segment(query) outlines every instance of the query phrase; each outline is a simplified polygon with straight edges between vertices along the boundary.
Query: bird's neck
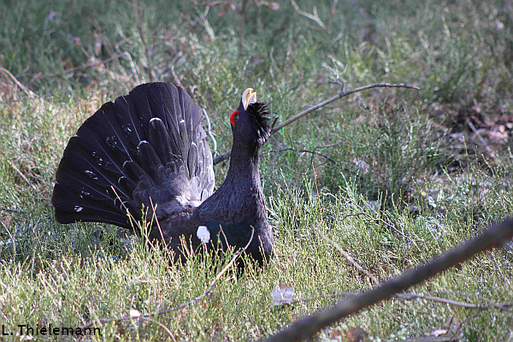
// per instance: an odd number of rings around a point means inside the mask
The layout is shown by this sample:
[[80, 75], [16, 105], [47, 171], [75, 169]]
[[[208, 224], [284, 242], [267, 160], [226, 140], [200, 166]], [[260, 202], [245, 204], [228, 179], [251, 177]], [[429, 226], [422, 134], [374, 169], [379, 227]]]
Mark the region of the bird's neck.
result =
[[235, 186], [246, 188], [247, 187], [254, 187], [257, 183], [260, 189], [259, 160], [259, 147], [257, 146], [250, 148], [242, 148], [234, 145], [232, 149], [230, 164], [225, 183], [227, 182], [231, 183]]
[[236, 223], [241, 222], [248, 217], [256, 217], [259, 219], [265, 216], [265, 203], [261, 186], [259, 170], [259, 150], [253, 150], [236, 148], [233, 146], [229, 169], [225, 180], [215, 193], [201, 204], [196, 214], [203, 219], [225, 220], [225, 223]]

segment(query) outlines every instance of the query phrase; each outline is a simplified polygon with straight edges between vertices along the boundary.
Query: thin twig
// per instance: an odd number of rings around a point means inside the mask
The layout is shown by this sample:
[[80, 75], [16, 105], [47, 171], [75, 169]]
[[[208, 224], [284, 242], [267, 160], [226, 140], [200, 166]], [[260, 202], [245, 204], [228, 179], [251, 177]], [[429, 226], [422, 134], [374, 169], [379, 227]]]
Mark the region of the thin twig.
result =
[[509, 285], [511, 284], [509, 280], [506, 278], [502, 272], [500, 267], [498, 263], [493, 254], [493, 251], [490, 251], [489, 254], [492, 259], [493, 260], [496, 267], [499, 273], [502, 277], [505, 283]]
[[282, 149], [276, 150], [271, 150], [266, 153], [272, 153], [276, 152], [277, 155], [282, 152], [288, 151], [292, 151], [302, 153], [308, 153], [317, 155], [322, 157], [331, 162], [337, 164], [341, 164], [332, 158], [319, 152], [305, 149], [302, 149], [298, 150], [294, 148], [290, 147], [287, 147]]
[[37, 187], [29, 181], [29, 179], [18, 169], [14, 163], [10, 160], [9, 162], [14, 169], [26, 183], [30, 186], [35, 190], [37, 191]]
[[380, 285], [380, 282], [375, 276], [365, 269], [351, 257], [351, 255], [340, 247], [339, 245], [327, 237], [323, 234], [317, 229], [316, 228], [316, 232], [325, 240], [329, 243], [341, 254], [355, 267], [361, 272], [368, 276], [376, 285]]
[[[471, 309], [488, 310], [495, 308], [499, 309], [508, 310], [513, 306], [513, 303], [506, 303], [489, 305], [485, 306], [456, 301], [444, 298], [411, 293], [407, 293], [403, 294], [397, 294], [393, 297], [403, 300], [408, 300], [421, 299], [439, 302]], [[361, 272], [365, 274], [372, 279], [375, 284], [379, 286], [380, 281], [373, 275], [359, 264], [344, 250], [336, 243], [327, 237], [318, 230], [316, 230], [319, 235], [336, 249], [354, 266]], [[342, 292], [337, 294], [315, 297], [315, 299], [326, 298], [332, 298], [342, 296], [347, 296], [358, 295], [355, 293]], [[312, 299], [298, 300], [292, 303], [303, 301], [310, 301], [314, 299]], [[491, 303], [491, 301], [485, 298], [478, 298], [484, 301]]]
[[[457, 247], [445, 254], [424, 265], [410, 271], [371, 290], [356, 296], [348, 298], [331, 308], [323, 311], [318, 314], [299, 319], [292, 325], [266, 340], [267, 342], [280, 341], [299, 341], [311, 338], [319, 331], [325, 327], [334, 323], [341, 319], [379, 302], [424, 281], [429, 278], [467, 260], [476, 254], [495, 247], [507, 246], [506, 242], [513, 237], [513, 219], [509, 219], [491, 227], [475, 238]], [[510, 307], [510, 303], [506, 303], [505, 307]]]
[[473, 297], [477, 299], [488, 303], [492, 303], [492, 301], [476, 293], [469, 293], [458, 291], [442, 290], [438, 290], [436, 291], [431, 291], [430, 294], [442, 294], [459, 296], [468, 297]]
[[[329, 161], [330, 162], [340, 165], [341, 163], [328, 156], [314, 150], [320, 149], [324, 149], [329, 148], [339, 145], [343, 143], [348, 139], [344, 139], [339, 142], [327, 145], [321, 146], [315, 146], [313, 151], [304, 149], [300, 150], [296, 150], [295, 148], [287, 147], [280, 149], [276, 150], [272, 150], [266, 151], [266, 154], [275, 153], [275, 154], [266, 174], [265, 174], [264, 178], [271, 172], [279, 155], [281, 152], [290, 151], [316, 154], [326, 159], [326, 162], [320, 164], [315, 167], [316, 168], [320, 167]], [[271, 135], [271, 139], [275, 140], [278, 145], [280, 145], [275, 138]]]
[[[417, 299], [421, 299], [438, 302], [460, 307], [482, 311], [487, 311], [495, 309], [509, 311], [513, 308], [513, 302], [498, 303], [494, 303], [488, 299], [482, 297], [481, 300], [491, 303], [488, 305], [479, 305], [438, 297], [414, 293], [405, 293], [403, 294], [397, 294], [393, 297], [404, 301], [412, 301]], [[321, 299], [329, 299], [343, 297], [352, 297], [360, 295], [362, 293], [346, 292], [341, 292], [333, 294], [321, 295], [314, 297], [297, 299], [286, 305], [291, 305], [308, 302]]]
[[291, 3], [298, 13], [316, 22], [322, 29], [326, 30], [326, 26], [319, 17], [317, 11], [317, 9], [314, 5], [313, 10], [313, 14], [310, 14], [304, 11], [302, 11], [294, 0], [290, 0]]
[[163, 330], [164, 329], [171, 339], [175, 342], [176, 342], [176, 339], [170, 329], [160, 322], [151, 318], [147, 317], [142, 317], [140, 318], [156, 324], [160, 326]]
[[403, 300], [410, 300], [421, 299], [443, 303], [449, 304], [455, 306], [463, 307], [469, 309], [476, 309], [481, 311], [495, 309], [510, 311], [513, 306], [513, 302], [509, 302], [496, 304], [486, 305], [485, 306], [462, 302], [449, 299], [424, 295], [420, 294], [410, 293], [406, 293], [402, 294], [397, 294], [393, 297]]
[[474, 133], [478, 138], [486, 150], [493, 156], [493, 153], [490, 148], [486, 142], [479, 133], [476, 128], [469, 119], [468, 122], [467, 120], [468, 125]]
[[[243, 252], [244, 253], [251, 243], [254, 237], [254, 229], [252, 229], [252, 233], [248, 242], [243, 248], [236, 253], [228, 263], [214, 278], [211, 282], [208, 287], [201, 295], [196, 297], [189, 301], [169, 309], [163, 310], [153, 313], [142, 315], [137, 319], [146, 319], [158, 316], [164, 314], [179, 310], [186, 307], [191, 305], [199, 301], [209, 294], [215, 286], [222, 275], [226, 273], [231, 267]], [[125, 316], [118, 318], [103, 318], [90, 322], [78, 328], [82, 330], [91, 327], [97, 324], [102, 324], [110, 322], [116, 322], [129, 320], [135, 318], [131, 316]]]
[[14, 209], [9, 208], [1, 206], [0, 205], [0, 210], [5, 211], [20, 213], [27, 213], [26, 211]]
[[350, 292], [341, 292], [333, 294], [320, 295], [315, 297], [307, 298], [302, 298], [294, 300], [289, 304], [286, 305], [292, 305], [300, 303], [304, 303], [316, 300], [323, 299], [329, 299], [341, 297], [349, 297], [358, 295], [358, 293]]
[[356, 88], [346, 91], [342, 91], [328, 99], [314, 106], [313, 106], [302, 112], [285, 121], [279, 125], [273, 128], [272, 133], [277, 131], [293, 122], [310, 113], [322, 107], [343, 97], [365, 90], [380, 87], [401, 87], [414, 89], [418, 90], [421, 89], [413, 85], [405, 84], [377, 83], [374, 83], [376, 84], [372, 84]]
[[30, 98], [34, 98], [36, 95], [20, 82], [17, 79], [10, 71], [2, 67], [0, 67], [0, 72], [4, 73], [6, 75]]
[[[284, 127], [308, 114], [327, 105], [328, 104], [337, 100], [343, 97], [365, 90], [380, 87], [400, 87], [414, 89], [419, 90], [420, 88], [412, 85], [406, 84], [377, 83], [368, 85], [356, 88], [346, 91], [343, 90], [336, 95], [329, 98], [313, 106], [285, 121], [272, 129], [271, 134], [276, 132]], [[214, 165], [225, 160], [229, 158], [231, 154], [231, 150], [214, 158], [213, 163]]]
[[305, 149], [300, 149], [302, 150], [297, 150], [297, 152], [304, 153], [309, 153], [317, 155], [322, 157], [326, 159], [326, 160], [331, 162], [335, 164], [340, 164], [339, 162], [330, 157], [319, 152]]
[[467, 123], [468, 125], [474, 133], [478, 138], [485, 148], [488, 150], [488, 145], [484, 139], [481, 136], [474, 125], [473, 125], [471, 121], [468, 121]]
[[380, 218], [375, 218], [371, 215], [367, 213], [363, 212], [357, 212], [359, 213], [346, 214], [340, 219], [342, 220], [346, 219], [345, 218], [357, 216], [365, 216], [368, 218], [372, 221], [377, 221], [382, 223], [392, 229], [403, 237], [408, 240], [416, 246], [418, 247], [418, 245], [413, 240], [398, 229], [392, 224]]
[[318, 149], [324, 149], [334, 147], [339, 145], [347, 141], [348, 139], [346, 138], [338, 142], [332, 144], [321, 146], [316, 146], [313, 148]]

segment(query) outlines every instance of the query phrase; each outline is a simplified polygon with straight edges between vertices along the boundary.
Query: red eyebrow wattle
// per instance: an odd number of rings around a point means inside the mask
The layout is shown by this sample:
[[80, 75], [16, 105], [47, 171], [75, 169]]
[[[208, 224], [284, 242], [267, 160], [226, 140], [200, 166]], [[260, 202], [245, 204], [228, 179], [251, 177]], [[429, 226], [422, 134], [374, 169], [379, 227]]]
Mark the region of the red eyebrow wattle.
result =
[[240, 111], [236, 110], [230, 115], [230, 121], [233, 127], [235, 127], [235, 116], [239, 114], [239, 112]]

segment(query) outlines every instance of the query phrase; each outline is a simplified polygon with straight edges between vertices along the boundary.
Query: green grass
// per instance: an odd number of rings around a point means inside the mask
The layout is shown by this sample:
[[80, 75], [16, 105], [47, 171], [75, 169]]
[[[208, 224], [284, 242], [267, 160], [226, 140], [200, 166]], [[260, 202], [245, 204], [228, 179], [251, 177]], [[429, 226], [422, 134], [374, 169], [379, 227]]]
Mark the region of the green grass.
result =
[[[50, 201], [55, 171], [68, 139], [101, 104], [125, 93], [137, 84], [154, 80], [180, 82], [209, 115], [219, 154], [230, 149], [231, 139], [228, 117], [245, 87], [253, 87], [281, 121], [339, 92], [339, 86], [328, 81], [344, 79], [347, 89], [375, 82], [407, 82], [421, 87], [420, 91], [393, 89], [372, 90], [340, 100], [294, 123], [272, 137], [262, 152], [261, 171], [270, 219], [275, 235], [275, 259], [261, 270], [252, 266], [239, 277], [227, 271], [204, 299], [181, 310], [153, 317], [181, 341], [234, 341], [262, 339], [303, 316], [334, 304], [338, 299], [321, 298], [284, 307], [274, 307], [270, 291], [280, 283], [294, 287], [296, 298], [305, 299], [344, 292], [360, 292], [373, 287], [372, 281], [347, 262], [319, 232], [351, 254], [365, 268], [383, 282], [478, 234], [486, 226], [513, 213], [513, 156], [511, 149], [512, 96], [513, 12], [508, 2], [389, 1], [385, 4], [368, 0], [339, 2], [332, 16], [330, 0], [319, 3], [316, 10], [325, 28], [297, 13], [289, 2], [281, 1], [278, 11], [247, 2], [243, 41], [239, 56], [240, 13], [230, 10], [222, 16], [223, 5], [206, 10], [202, 2], [134, 1], [63, 1], [45, 2], [28, 0], [0, 2], [0, 65], [37, 95], [31, 99], [4, 72], [0, 73], [0, 322], [8, 331], [17, 332], [19, 324], [77, 327], [99, 318], [128, 316], [131, 308], [145, 314], [172, 308], [202, 294], [232, 254], [213, 260], [211, 255], [195, 256], [184, 265], [169, 265], [167, 253], [149, 248], [142, 240], [108, 225], [82, 223], [63, 226], [55, 223]], [[375, 342], [427, 335], [438, 329], [449, 329], [449, 319], [461, 322], [459, 341], [510, 341], [513, 336], [511, 312], [498, 310], [478, 311], [425, 300], [401, 301], [393, 299], [371, 307], [318, 334], [318, 340], [328, 341], [334, 328], [344, 333], [352, 327], [362, 327]], [[485, 253], [412, 289], [416, 292], [476, 304], [486, 304], [481, 297], [496, 303], [513, 302], [513, 255], [510, 249]], [[101, 335], [92, 338], [98, 341], [158, 341], [173, 338], [157, 323], [146, 320], [139, 322], [111, 322], [100, 325]], [[494, 123], [480, 132], [487, 146], [478, 139], [465, 121]], [[503, 125], [509, 141], [497, 144], [486, 134]], [[218, 185], [225, 178], [226, 163], [216, 165]], [[297, 1], [301, 9], [312, 14], [312, 3]]]

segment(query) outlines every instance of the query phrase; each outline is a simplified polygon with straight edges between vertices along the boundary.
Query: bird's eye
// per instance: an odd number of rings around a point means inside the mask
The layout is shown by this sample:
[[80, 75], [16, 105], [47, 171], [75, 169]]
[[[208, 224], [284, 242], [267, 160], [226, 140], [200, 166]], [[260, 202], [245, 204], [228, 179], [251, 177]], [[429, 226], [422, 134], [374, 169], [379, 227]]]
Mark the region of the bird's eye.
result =
[[236, 122], [239, 120], [239, 112], [240, 111], [236, 110], [230, 115], [230, 121], [232, 125], [232, 127], [235, 127]]

